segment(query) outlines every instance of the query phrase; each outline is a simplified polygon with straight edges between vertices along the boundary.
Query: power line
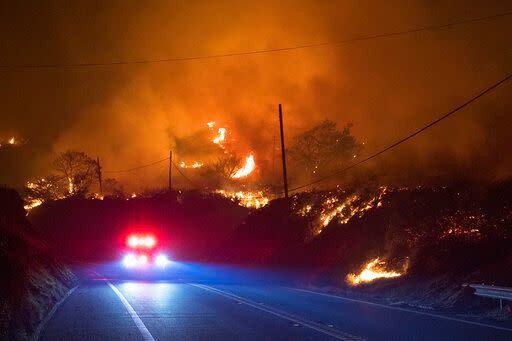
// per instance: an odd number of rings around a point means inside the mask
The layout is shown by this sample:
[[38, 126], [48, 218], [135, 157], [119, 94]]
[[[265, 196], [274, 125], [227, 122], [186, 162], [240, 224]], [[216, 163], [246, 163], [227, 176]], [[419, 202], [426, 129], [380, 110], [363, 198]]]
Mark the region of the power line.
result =
[[459, 111], [478, 99], [488, 93], [495, 89], [512, 78], [512, 74], [509, 75], [485, 89], [475, 96], [433, 121], [418, 130], [375, 153], [359, 161], [325, 176], [319, 178], [307, 184], [290, 189], [289, 191], [294, 191], [305, 188], [312, 185], [341, 174], [384, 153], [414, 137], [424, 131]]
[[[156, 165], [160, 163], [164, 162], [171, 159], [168, 157], [163, 159], [146, 164], [139, 166], [127, 169], [119, 170], [108, 170], [102, 172], [104, 173], [120, 173], [129, 172]], [[202, 187], [193, 181], [183, 173], [178, 165], [172, 161], [171, 161], [173, 166], [174, 166], [183, 178], [184, 178], [190, 183], [196, 187]]]
[[171, 161], [173, 166], [175, 167], [182, 177], [186, 179], [189, 183], [193, 185], [194, 187], [201, 188], [201, 186], [200, 186], [189, 178], [182, 172], [181, 167], [180, 167], [173, 162], [175, 161]]
[[38, 69], [61, 68], [79, 68], [105, 66], [142, 64], [164, 63], [189, 61], [230, 57], [253, 55], [282, 52], [321, 47], [336, 46], [349, 43], [397, 36], [427, 31], [444, 29], [455, 26], [474, 23], [503, 17], [512, 15], [512, 11], [486, 16], [456, 21], [439, 25], [432, 25], [413, 28], [406, 30], [361, 36], [338, 41], [313, 43], [278, 48], [253, 50], [236, 52], [197, 56], [180, 57], [157, 59], [125, 60], [106, 62], [67, 63], [39, 64], [0, 65], [0, 69]]
[[146, 164], [132, 168], [121, 170], [112, 170], [102, 171], [105, 173], [120, 173], [129, 172], [152, 166], [168, 160], [169, 160], [169, 157], [166, 158]]

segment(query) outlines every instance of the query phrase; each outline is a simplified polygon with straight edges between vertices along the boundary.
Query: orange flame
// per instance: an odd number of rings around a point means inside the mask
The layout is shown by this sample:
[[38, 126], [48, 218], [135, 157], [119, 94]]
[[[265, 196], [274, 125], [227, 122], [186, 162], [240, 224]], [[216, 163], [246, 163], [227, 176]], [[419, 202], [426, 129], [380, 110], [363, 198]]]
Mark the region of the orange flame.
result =
[[252, 153], [245, 159], [245, 164], [242, 168], [238, 169], [232, 177], [233, 179], [237, 179], [242, 178], [247, 176], [253, 172], [256, 166], [253, 154]]
[[197, 162], [197, 161], [192, 164], [193, 165], [188, 165], [184, 162], [183, 161], [180, 163], [180, 167], [183, 168], [192, 168], [196, 169], [197, 168], [201, 168], [203, 165], [203, 163]]
[[218, 134], [219, 134], [215, 139], [214, 137], [213, 143], [217, 144], [222, 147], [223, 147], [223, 143], [225, 139], [226, 129], [227, 128], [219, 128], [218, 130]]
[[43, 202], [42, 200], [38, 199], [28, 201], [24, 206], [24, 208], [27, 212], [27, 216], [29, 211], [35, 207], [40, 206]]
[[71, 178], [68, 178], [68, 190], [69, 194], [73, 194], [74, 190], [74, 186], [73, 182]]
[[258, 209], [265, 206], [269, 203], [269, 199], [265, 196], [263, 192], [260, 191], [256, 192], [248, 192], [238, 191], [238, 192], [222, 190], [216, 190], [215, 193], [219, 194], [233, 201], [236, 201], [241, 206], [252, 208], [252, 207]]
[[387, 271], [385, 268], [386, 262], [379, 259], [381, 258], [376, 258], [371, 261], [367, 263], [361, 273], [357, 275], [353, 273], [349, 274], [346, 278], [348, 283], [352, 285], [358, 285], [362, 283], [371, 282], [377, 279], [384, 278], [391, 278], [398, 277], [403, 274], [398, 272], [392, 271]]

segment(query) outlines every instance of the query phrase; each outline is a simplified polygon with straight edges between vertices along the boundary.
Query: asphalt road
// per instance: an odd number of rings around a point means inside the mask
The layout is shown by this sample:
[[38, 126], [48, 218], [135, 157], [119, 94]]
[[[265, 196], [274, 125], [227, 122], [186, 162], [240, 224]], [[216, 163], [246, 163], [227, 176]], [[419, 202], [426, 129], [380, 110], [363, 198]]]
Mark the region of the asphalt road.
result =
[[423, 312], [385, 306], [281, 286], [261, 284], [255, 285], [213, 284], [173, 281], [150, 281], [97, 279], [83, 283], [61, 304], [40, 334], [40, 340], [326, 340], [330, 339], [357, 340], [512, 340], [512, 330], [504, 326], [494, 326], [460, 320], [456, 317], [438, 316]]

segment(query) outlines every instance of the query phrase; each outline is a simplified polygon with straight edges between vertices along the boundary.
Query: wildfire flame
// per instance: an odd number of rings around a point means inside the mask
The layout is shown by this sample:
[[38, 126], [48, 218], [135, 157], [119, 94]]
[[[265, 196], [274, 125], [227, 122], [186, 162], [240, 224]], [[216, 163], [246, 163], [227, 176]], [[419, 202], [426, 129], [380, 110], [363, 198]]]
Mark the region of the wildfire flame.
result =
[[219, 128], [218, 131], [218, 136], [213, 139], [213, 143], [217, 144], [222, 147], [223, 147], [223, 142], [225, 141], [226, 129], [227, 128]]
[[250, 208], [253, 207], [257, 209], [263, 207], [269, 203], [269, 199], [261, 191], [255, 192], [247, 192], [237, 191], [239, 192], [220, 190], [216, 190], [215, 193], [219, 194], [234, 201], [236, 201], [242, 206]]
[[385, 267], [386, 263], [385, 261], [381, 261], [380, 258], [376, 258], [371, 261], [367, 263], [362, 271], [358, 275], [351, 273], [347, 275], [346, 279], [349, 284], [354, 286], [363, 283], [371, 282], [377, 279], [384, 278], [392, 278], [402, 276], [402, 273], [397, 272], [393, 271], [387, 271]]
[[213, 129], [213, 127], [214, 127], [216, 123], [215, 121], [210, 121], [212, 122], [207, 122], [207, 127], [208, 125], [209, 129]]
[[239, 179], [247, 176], [253, 172], [256, 166], [253, 154], [252, 153], [245, 159], [245, 164], [242, 168], [238, 169], [232, 177], [234, 179]]
[[[28, 181], [25, 185], [27, 189], [32, 190], [36, 193], [40, 192], [44, 192], [49, 193], [55, 191], [54, 187], [56, 186], [51, 182], [44, 178], [34, 181]], [[44, 203], [47, 199], [52, 200], [63, 199], [65, 196], [62, 194], [51, 193], [53, 198], [49, 199], [49, 198], [45, 199], [35, 196], [35, 197], [31, 195], [27, 195], [24, 199], [26, 203], [24, 207], [28, 214], [32, 208], [39, 206]]]
[[353, 195], [344, 200], [343, 202], [336, 206], [335, 205], [340, 200], [336, 197], [328, 198], [323, 204], [323, 209], [320, 216], [321, 225], [317, 231], [317, 234], [321, 232], [323, 228], [327, 226], [338, 215], [340, 224], [345, 224], [349, 222], [351, 218], [357, 215], [361, 218], [365, 213], [365, 212], [375, 207], [382, 207], [382, 199], [386, 193], [387, 189], [386, 187], [381, 187], [378, 194], [366, 201], [361, 201], [359, 195]]
[[69, 194], [73, 194], [74, 189], [74, 185], [71, 178], [68, 178], [68, 190]]
[[16, 141], [14, 137], [10, 138], [12, 139], [9, 139], [8, 143], [12, 145], [16, 144]]
[[[341, 224], [345, 224], [357, 213], [357, 209], [352, 208], [351, 204], [359, 198], [356, 194], [346, 199], [341, 205], [340, 205], [328, 212], [322, 212], [320, 219], [324, 228], [330, 223], [332, 219], [338, 215], [341, 215], [339, 220]], [[337, 202], [337, 198], [331, 198], [326, 201], [326, 205], [329, 205], [333, 203]]]
[[203, 166], [203, 163], [200, 163], [196, 161], [196, 163], [195, 161], [192, 165], [188, 165], [184, 162], [181, 162], [180, 165], [181, 168], [199, 168]]
[[39, 199], [35, 199], [30, 201], [25, 205], [24, 204], [24, 208], [27, 212], [27, 215], [29, 211], [34, 208], [41, 205], [43, 202], [43, 201]]

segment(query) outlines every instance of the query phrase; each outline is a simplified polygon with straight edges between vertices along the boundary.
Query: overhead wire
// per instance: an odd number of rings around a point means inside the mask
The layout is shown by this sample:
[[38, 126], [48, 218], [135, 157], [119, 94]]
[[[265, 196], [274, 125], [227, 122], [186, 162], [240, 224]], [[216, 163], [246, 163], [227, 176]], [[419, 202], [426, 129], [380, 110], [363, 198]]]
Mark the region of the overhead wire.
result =
[[180, 167], [173, 161], [171, 161], [172, 164], [182, 177], [195, 187], [197, 188], [201, 188], [203, 186], [201, 186], [197, 183], [194, 181], [193, 181], [187, 176], [182, 172], [181, 167]]
[[492, 91], [512, 78], [512, 73], [511, 73], [480, 92], [468, 100], [431, 122], [421, 128], [373, 154], [357, 162], [336, 171], [330, 174], [326, 175], [306, 184], [295, 187], [289, 190], [290, 192], [305, 188], [341, 174], [370, 160], [373, 159], [405, 142], [426, 130], [451, 116], [469, 105], [488, 93]]
[[512, 15], [512, 11], [508, 11], [492, 15], [460, 20], [444, 24], [424, 26], [403, 30], [376, 34], [364, 35], [337, 41], [328, 41], [316, 43], [295, 45], [276, 48], [252, 50], [205, 55], [178, 57], [155, 59], [121, 60], [105, 62], [64, 63], [41, 64], [0, 64], [0, 70], [19, 69], [39, 69], [62, 68], [81, 68], [107, 66], [162, 63], [179, 62], [230, 57], [253, 55], [291, 51], [313, 48], [333, 46], [337, 46], [354, 42], [385, 38], [427, 31], [438, 30], [456, 26], [496, 19]]
[[104, 170], [103, 173], [120, 173], [129, 172], [152, 166], [168, 160], [169, 160], [169, 157], [166, 158], [146, 164], [131, 168], [127, 169], [117, 170]]

